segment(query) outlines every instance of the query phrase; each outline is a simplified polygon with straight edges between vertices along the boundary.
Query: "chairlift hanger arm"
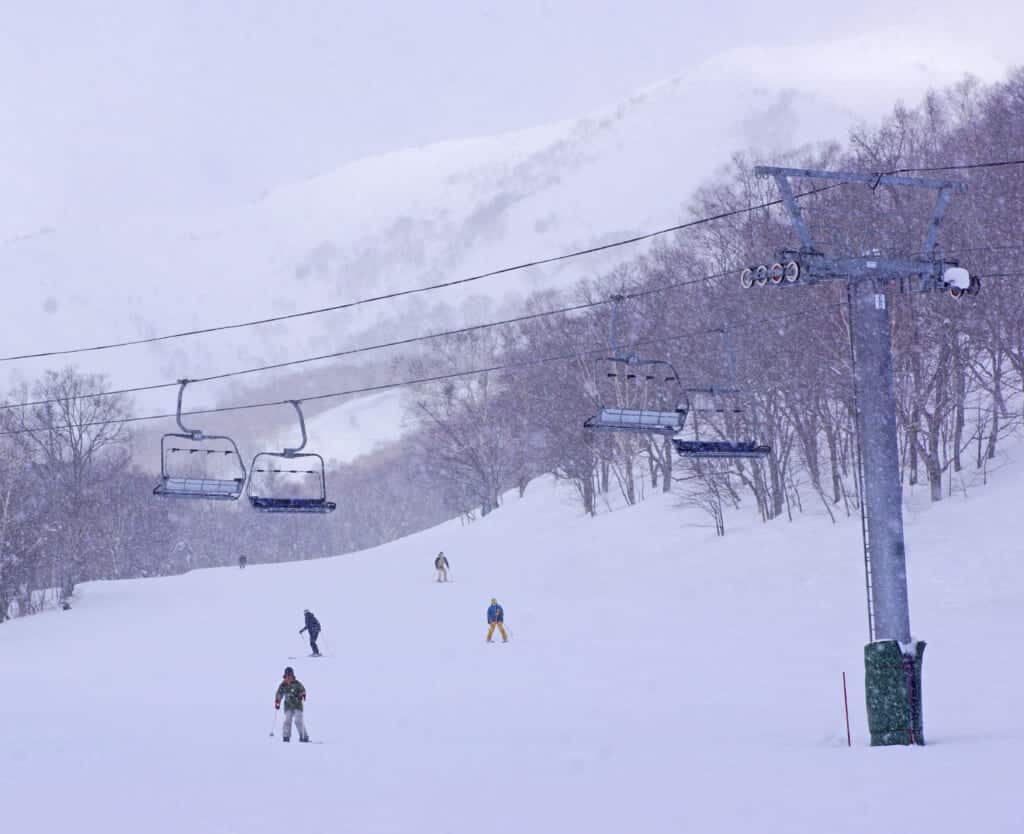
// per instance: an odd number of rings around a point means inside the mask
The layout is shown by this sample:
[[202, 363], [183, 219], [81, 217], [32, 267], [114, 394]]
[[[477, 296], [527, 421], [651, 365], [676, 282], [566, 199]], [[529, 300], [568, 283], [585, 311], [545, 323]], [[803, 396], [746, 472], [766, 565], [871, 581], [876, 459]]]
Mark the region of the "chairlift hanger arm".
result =
[[[774, 177], [782, 199], [783, 204], [793, 224], [797, 231], [804, 249], [811, 252], [815, 249], [809, 228], [796, 201], [788, 176], [781, 173], [774, 173]], [[759, 169], [754, 170], [760, 173]]]
[[947, 185], [939, 189], [937, 197], [922, 249], [922, 256], [928, 258], [933, 256], [941, 223], [948, 205], [952, 197], [953, 191], [951, 187]]
[[618, 293], [611, 296], [612, 305], [611, 312], [610, 328], [608, 340], [612, 355], [617, 360], [629, 360], [633, 358], [633, 355], [624, 353], [620, 348], [618, 344], [618, 318], [621, 304], [625, 299], [625, 295]]
[[306, 446], [307, 440], [307, 434], [300, 400], [289, 400], [288, 402], [294, 407], [299, 419], [302, 440], [298, 446], [293, 448], [285, 448], [283, 451], [284, 456], [291, 457], [297, 454]]
[[181, 431], [195, 441], [202, 441], [204, 438], [204, 433], [200, 430], [187, 428], [182, 421], [182, 407], [183, 395], [185, 388], [191, 380], [187, 379], [180, 379], [178, 382], [180, 387], [178, 392], [177, 401], [176, 420]]
[[736, 367], [736, 358], [734, 346], [727, 328], [723, 323], [721, 330], [722, 340], [726, 358], [728, 373], [729, 374], [728, 387], [732, 389], [736, 389], [736, 378], [737, 374]]

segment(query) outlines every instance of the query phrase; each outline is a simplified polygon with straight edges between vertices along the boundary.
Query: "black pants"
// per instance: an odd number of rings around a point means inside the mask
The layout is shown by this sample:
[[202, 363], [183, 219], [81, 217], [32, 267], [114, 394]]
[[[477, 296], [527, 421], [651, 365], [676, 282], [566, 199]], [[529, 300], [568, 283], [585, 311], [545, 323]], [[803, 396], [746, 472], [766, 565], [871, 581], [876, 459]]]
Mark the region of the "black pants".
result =
[[309, 635], [309, 639], [312, 652], [315, 655], [319, 655], [320, 653], [316, 643], [319, 633], [319, 629], [310, 629], [308, 633]]

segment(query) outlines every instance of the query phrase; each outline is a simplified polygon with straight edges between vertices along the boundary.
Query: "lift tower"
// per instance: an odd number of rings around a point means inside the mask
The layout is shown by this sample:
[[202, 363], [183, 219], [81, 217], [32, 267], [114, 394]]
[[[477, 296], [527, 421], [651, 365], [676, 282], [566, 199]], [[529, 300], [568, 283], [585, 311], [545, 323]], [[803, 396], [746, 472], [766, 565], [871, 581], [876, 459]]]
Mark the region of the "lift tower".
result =
[[[858, 437], [860, 441], [860, 474], [863, 482], [862, 511], [870, 641], [865, 648], [867, 708], [872, 745], [924, 744], [921, 696], [921, 666], [925, 642], [911, 640], [891, 345], [891, 328], [885, 288], [895, 281], [904, 293], [947, 290], [955, 297], [978, 292], [979, 282], [955, 262], [942, 257], [936, 244], [940, 223], [953, 194], [967, 190], [965, 184], [951, 180], [759, 166], [754, 173], [775, 179], [785, 209], [800, 239], [800, 248], [778, 251], [776, 263], [743, 270], [740, 282], [746, 288], [770, 284], [780, 286], [836, 280], [846, 282], [850, 313]], [[827, 254], [816, 244], [794, 196], [793, 178], [929, 189], [938, 193], [919, 256], [886, 258], [876, 254], [857, 256]]]

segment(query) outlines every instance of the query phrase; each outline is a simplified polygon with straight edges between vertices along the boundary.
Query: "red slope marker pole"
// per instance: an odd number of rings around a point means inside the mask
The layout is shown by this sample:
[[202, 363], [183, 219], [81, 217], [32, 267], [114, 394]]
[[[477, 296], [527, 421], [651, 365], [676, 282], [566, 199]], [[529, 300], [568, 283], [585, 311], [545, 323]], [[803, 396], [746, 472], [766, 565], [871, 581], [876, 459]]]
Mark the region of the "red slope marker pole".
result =
[[843, 683], [844, 709], [847, 735], [848, 747], [852, 746], [852, 741], [851, 737], [849, 719], [848, 700], [847, 693], [846, 676], [845, 671], [842, 674]]

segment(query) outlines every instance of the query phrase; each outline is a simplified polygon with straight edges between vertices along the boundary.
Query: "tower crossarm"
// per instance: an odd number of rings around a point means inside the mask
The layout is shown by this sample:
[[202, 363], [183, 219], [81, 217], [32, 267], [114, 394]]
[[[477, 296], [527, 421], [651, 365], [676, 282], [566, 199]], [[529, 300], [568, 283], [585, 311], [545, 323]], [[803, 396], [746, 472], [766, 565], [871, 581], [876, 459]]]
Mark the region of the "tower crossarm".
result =
[[781, 177], [786, 179], [796, 177], [818, 180], [827, 180], [848, 183], [860, 182], [876, 187], [882, 184], [916, 187], [931, 189], [949, 189], [956, 192], [966, 191], [967, 184], [959, 181], [933, 178], [912, 177], [882, 173], [864, 173], [767, 166], [755, 166], [754, 171], [757, 176], [771, 176], [777, 179]]
[[[942, 220], [953, 194], [966, 191], [966, 183], [947, 179], [907, 176], [891, 173], [866, 173], [769, 166], [755, 166], [754, 171], [757, 176], [774, 178], [778, 188], [782, 203], [800, 240], [800, 250], [778, 252], [779, 263], [792, 262], [795, 266], [788, 266], [786, 282], [795, 281], [797, 275], [810, 282], [833, 279], [890, 281], [900, 279], [905, 291], [928, 291], [947, 287], [951, 281], [957, 282], [952, 291], [960, 292], [971, 286], [974, 293], [977, 289], [977, 280], [969, 286], [965, 270], [955, 270], [959, 263], [940, 258], [936, 245]], [[844, 183], [864, 183], [874, 188], [883, 185], [920, 188], [937, 191], [936, 199], [920, 250], [918, 258], [885, 258], [879, 253], [860, 256], [831, 255], [824, 253], [815, 245], [792, 185], [793, 178]], [[771, 283], [782, 283], [781, 275], [775, 273]], [[964, 274], [950, 279], [951, 271]], [[917, 278], [917, 283], [906, 283], [909, 277]], [[748, 278], [744, 285], [749, 287], [753, 282]], [[758, 279], [759, 285], [764, 283], [763, 277]], [[783, 267], [775, 266], [776, 273]]]

